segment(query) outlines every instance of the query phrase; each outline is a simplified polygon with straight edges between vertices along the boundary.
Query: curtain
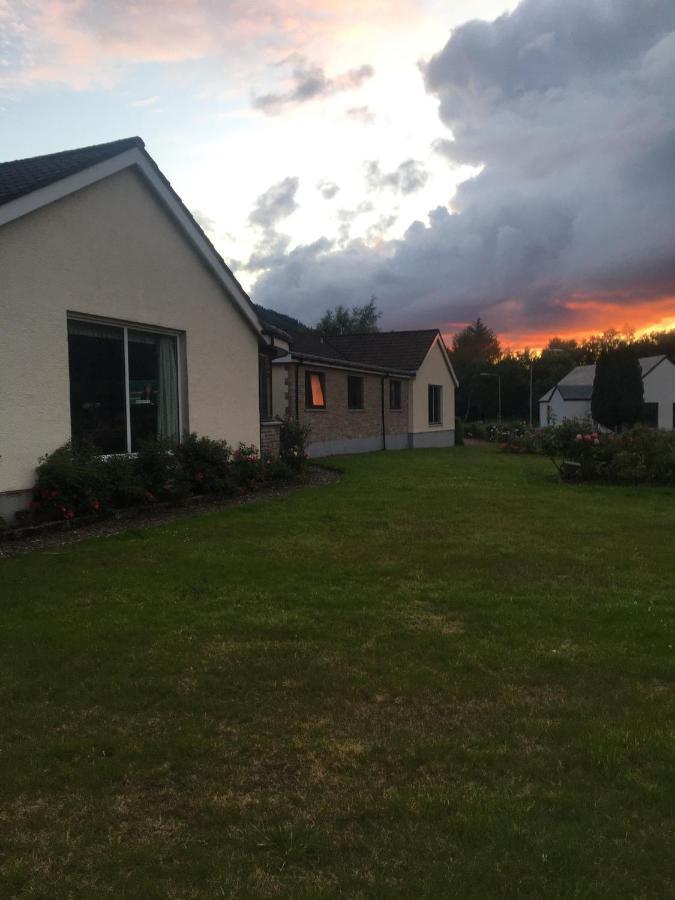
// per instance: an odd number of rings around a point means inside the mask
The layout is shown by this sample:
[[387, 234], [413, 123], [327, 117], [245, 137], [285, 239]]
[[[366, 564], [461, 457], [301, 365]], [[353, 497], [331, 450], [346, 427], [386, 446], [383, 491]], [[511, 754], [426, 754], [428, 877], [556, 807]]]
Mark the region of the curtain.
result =
[[158, 346], [158, 414], [157, 425], [159, 438], [178, 438], [178, 390], [177, 367], [177, 347], [176, 338], [172, 336], [157, 336]]
[[121, 327], [110, 326], [87, 321], [68, 319], [67, 326], [69, 335], [73, 335], [118, 340], [123, 341], [124, 332]]

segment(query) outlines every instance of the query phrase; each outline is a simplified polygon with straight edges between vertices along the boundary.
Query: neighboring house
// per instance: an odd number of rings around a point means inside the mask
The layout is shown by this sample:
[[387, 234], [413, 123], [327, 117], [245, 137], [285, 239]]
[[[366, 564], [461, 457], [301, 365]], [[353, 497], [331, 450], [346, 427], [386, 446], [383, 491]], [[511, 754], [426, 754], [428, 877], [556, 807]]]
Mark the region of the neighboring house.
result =
[[0, 165], [0, 516], [26, 506], [38, 459], [74, 437], [87, 439], [105, 453], [133, 451], [145, 437], [179, 437], [189, 430], [230, 442], [260, 444], [259, 395], [259, 350], [265, 347], [260, 322], [245, 292], [147, 152], [140, 137]]
[[[591, 419], [591, 402], [595, 372], [595, 365], [577, 366], [539, 400], [541, 426], [568, 419]], [[646, 423], [658, 428], [668, 430], [675, 428], [675, 366], [663, 355], [640, 358], [644, 392], [645, 414], [644, 419]]]
[[457, 380], [439, 330], [374, 333], [324, 337], [313, 331], [286, 334], [286, 340], [279, 334], [275, 340], [277, 356], [270, 364], [268, 374], [269, 418], [290, 417], [310, 427], [308, 453], [314, 457], [333, 454], [366, 452], [375, 450], [450, 446], [454, 444], [455, 396]]

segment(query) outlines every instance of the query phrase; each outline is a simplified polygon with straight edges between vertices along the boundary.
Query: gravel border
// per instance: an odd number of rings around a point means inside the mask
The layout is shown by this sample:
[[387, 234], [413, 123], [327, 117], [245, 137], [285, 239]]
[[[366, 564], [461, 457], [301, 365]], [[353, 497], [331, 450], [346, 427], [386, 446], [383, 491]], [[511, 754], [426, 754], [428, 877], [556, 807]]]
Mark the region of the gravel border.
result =
[[131, 528], [142, 528], [162, 525], [205, 512], [215, 512], [233, 507], [262, 502], [287, 495], [297, 491], [334, 483], [340, 480], [341, 474], [338, 470], [325, 467], [310, 466], [308, 479], [301, 483], [288, 483], [230, 498], [194, 497], [185, 507], [140, 507], [130, 510], [123, 510], [114, 516], [93, 522], [89, 521], [81, 523], [74, 521], [72, 525], [60, 522], [3, 533], [0, 543], [0, 559], [23, 555], [37, 550], [54, 550], [93, 537], [108, 537], [123, 533]]

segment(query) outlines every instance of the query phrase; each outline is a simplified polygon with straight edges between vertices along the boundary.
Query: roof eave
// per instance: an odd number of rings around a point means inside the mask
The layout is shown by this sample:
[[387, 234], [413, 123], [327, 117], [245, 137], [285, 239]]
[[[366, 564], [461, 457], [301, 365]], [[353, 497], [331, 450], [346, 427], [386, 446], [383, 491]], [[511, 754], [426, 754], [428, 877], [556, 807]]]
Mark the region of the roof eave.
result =
[[395, 367], [385, 367], [359, 362], [331, 357], [327, 357], [314, 354], [291, 350], [287, 357], [294, 362], [302, 363], [306, 360], [318, 364], [325, 364], [334, 368], [338, 368], [353, 369], [380, 374], [394, 374], [410, 378], [416, 374], [415, 370], [400, 369]]

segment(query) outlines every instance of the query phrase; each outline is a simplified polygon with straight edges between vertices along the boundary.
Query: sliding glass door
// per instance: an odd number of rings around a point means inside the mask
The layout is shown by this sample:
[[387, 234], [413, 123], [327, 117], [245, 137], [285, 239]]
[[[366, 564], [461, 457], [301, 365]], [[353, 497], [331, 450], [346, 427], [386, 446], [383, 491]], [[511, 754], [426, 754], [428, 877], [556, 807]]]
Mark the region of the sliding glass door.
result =
[[68, 324], [71, 417], [73, 442], [84, 444], [101, 453], [110, 453], [134, 451], [151, 441], [164, 438], [179, 439], [178, 336], [144, 330], [71, 319]]

